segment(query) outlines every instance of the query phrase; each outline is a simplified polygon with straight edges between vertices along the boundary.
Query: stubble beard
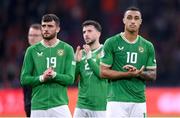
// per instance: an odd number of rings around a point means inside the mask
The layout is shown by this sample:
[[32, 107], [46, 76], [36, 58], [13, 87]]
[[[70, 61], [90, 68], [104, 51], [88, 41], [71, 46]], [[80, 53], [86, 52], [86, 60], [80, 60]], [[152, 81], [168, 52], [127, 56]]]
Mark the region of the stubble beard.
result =
[[129, 32], [131, 34], [133, 34], [138, 31], [134, 29], [127, 29], [129, 28], [126, 29], [128, 33]]
[[92, 40], [91, 42], [85, 43], [90, 46], [94, 44], [96, 40]]
[[49, 36], [47, 36], [41, 35], [44, 37], [42, 38], [48, 41], [52, 39], [56, 36], [56, 33], [53, 34]]

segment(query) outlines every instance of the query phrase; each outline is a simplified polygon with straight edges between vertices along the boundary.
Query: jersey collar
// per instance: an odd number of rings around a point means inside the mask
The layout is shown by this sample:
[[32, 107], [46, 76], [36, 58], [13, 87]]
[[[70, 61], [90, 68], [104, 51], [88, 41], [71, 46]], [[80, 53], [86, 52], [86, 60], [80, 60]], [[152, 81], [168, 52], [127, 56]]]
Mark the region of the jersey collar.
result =
[[104, 45], [101, 44], [98, 48], [92, 51], [92, 53], [96, 53], [99, 49], [102, 49], [100, 48]]
[[132, 42], [128, 41], [124, 36], [124, 32], [121, 32], [120, 35], [124, 41], [125, 41], [130, 44], [134, 44], [138, 41], [139, 37], [139, 35], [137, 35], [136, 39]]
[[53, 47], [57, 46], [60, 41], [61, 40], [57, 39], [55, 44], [51, 46], [47, 46], [44, 42], [44, 40], [41, 41], [41, 43], [44, 47], [48, 48], [49, 47]]

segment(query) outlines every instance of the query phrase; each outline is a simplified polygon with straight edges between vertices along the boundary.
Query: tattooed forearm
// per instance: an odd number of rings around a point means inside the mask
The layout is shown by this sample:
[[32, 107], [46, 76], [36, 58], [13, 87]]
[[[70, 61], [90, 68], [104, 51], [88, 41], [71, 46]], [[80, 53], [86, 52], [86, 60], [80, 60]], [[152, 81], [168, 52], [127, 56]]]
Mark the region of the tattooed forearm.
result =
[[145, 80], [156, 80], [156, 69], [150, 69], [152, 70], [147, 70], [142, 72], [140, 75], [141, 78]]

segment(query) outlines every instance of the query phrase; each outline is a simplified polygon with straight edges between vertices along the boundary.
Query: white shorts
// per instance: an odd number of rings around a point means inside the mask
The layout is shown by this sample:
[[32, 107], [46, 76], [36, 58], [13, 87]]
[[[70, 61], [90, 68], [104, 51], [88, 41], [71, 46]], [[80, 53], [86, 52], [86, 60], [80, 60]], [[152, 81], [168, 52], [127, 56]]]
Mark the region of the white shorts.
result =
[[125, 102], [108, 102], [107, 105], [107, 109], [106, 114], [107, 118], [118, 118], [131, 117], [135, 117], [142, 118], [146, 117], [147, 112], [146, 111], [146, 103], [141, 103]]
[[95, 111], [87, 109], [75, 108], [75, 109], [74, 113], [73, 118], [77, 118], [88, 117], [104, 118], [105, 118], [106, 114], [106, 111]]
[[51, 117], [66, 118], [72, 118], [70, 111], [68, 107], [68, 105], [63, 105], [61, 106], [55, 107], [45, 110], [31, 110], [31, 118], [36, 117], [36, 118], [39, 117]]

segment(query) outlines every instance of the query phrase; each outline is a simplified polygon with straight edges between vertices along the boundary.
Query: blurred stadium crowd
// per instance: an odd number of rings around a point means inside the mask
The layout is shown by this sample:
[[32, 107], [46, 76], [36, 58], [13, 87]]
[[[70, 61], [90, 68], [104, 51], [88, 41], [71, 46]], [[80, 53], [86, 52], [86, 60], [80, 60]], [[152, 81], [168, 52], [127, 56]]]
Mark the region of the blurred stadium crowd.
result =
[[59, 34], [59, 38], [67, 42], [72, 45], [75, 49], [77, 45], [81, 45], [83, 44], [81, 28], [81, 24], [84, 20], [89, 19], [96, 20], [100, 22], [103, 28], [103, 32], [101, 38], [101, 43], [105, 42], [105, 39], [119, 32], [123, 31], [123, 22], [122, 24], [123, 11], [129, 6], [134, 5], [138, 6], [141, 10], [143, 14], [143, 24], [141, 28], [140, 34], [144, 36], [147, 39], [153, 42], [156, 50], [156, 54], [158, 67], [158, 74], [157, 81], [155, 82], [148, 83], [148, 86], [180, 86], [180, 81], [179, 77], [180, 69], [180, 6], [180, 0], [113, 0], [1, 0], [0, 3], [0, 71], [0, 88], [16, 88], [20, 87], [19, 79], [21, 66], [24, 54], [25, 51], [28, 45], [27, 38], [28, 28], [30, 24], [35, 23], [40, 23], [41, 16], [47, 13], [54, 13], [60, 18], [61, 24], [61, 31]]

